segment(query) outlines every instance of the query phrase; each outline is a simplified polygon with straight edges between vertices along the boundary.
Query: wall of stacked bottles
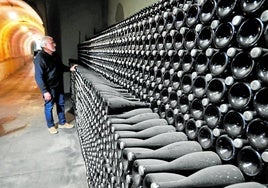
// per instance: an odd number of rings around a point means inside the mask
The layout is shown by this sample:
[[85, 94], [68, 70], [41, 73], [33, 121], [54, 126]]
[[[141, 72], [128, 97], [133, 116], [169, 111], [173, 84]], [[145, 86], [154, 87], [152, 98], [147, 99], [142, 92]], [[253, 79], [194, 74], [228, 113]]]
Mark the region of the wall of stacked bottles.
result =
[[[121, 144], [127, 136], [120, 136], [120, 131], [128, 129], [116, 129], [109, 117], [108, 103], [98, 93], [98, 88], [91, 86], [94, 81], [86, 76], [88, 71], [101, 75], [103, 79], [113, 84], [113, 88], [127, 89], [129, 98], [151, 104], [152, 113], [156, 113], [178, 132], [187, 135], [187, 143], [198, 143], [203, 153], [208, 152], [216, 153], [222, 165], [227, 164], [237, 167], [242, 172], [244, 181], [268, 184], [267, 180], [268, 170], [267, 164], [268, 160], [268, 63], [268, 0], [234, 0], [230, 1], [220, 0], [191, 1], [183, 0], [161, 0], [102, 32], [98, 35], [78, 46], [79, 61], [87, 66], [87, 71], [77, 72], [73, 82], [79, 86], [73, 86], [78, 124], [85, 161], [89, 161], [88, 172], [95, 172], [89, 175], [91, 183], [95, 181], [99, 185], [108, 185], [112, 187], [137, 187], [141, 186], [148, 187], [180, 187], [195, 187], [178, 181], [184, 178], [173, 175], [185, 175], [194, 179], [201, 174], [190, 173], [198, 170], [185, 167], [176, 171], [169, 163], [182, 157], [169, 158], [170, 153], [162, 147], [166, 155], [159, 154], [158, 148], [149, 154], [139, 158], [137, 153], [146, 152], [141, 148], [131, 150], [127, 143]], [[207, 183], [202, 185], [206, 187], [225, 187], [215, 183], [223, 183], [214, 176], [215, 184]], [[102, 147], [109, 147], [104, 153], [98, 151], [102, 148], [95, 146], [103, 142]], [[160, 183], [164, 180], [172, 182], [176, 179], [177, 183]], [[205, 179], [209, 180], [210, 172], [206, 172]], [[240, 182], [233, 182], [229, 179], [229, 184], [235, 184]], [[95, 153], [89, 152], [94, 149], [99, 148]], [[94, 146], [87, 144], [90, 139]], [[103, 131], [100, 127], [106, 127], [107, 131]], [[187, 181], [196, 182], [191, 179]], [[153, 174], [149, 172], [159, 172]]]

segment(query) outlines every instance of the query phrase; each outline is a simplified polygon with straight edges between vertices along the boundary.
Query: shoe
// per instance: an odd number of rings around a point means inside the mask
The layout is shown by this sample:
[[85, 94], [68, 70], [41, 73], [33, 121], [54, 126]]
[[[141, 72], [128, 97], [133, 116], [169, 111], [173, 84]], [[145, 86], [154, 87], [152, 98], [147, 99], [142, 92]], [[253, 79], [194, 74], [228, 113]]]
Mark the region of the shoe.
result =
[[67, 123], [66, 123], [62, 125], [61, 126], [59, 123], [58, 128], [64, 128], [69, 129], [74, 127], [74, 125]]
[[59, 132], [57, 130], [54, 126], [49, 128], [48, 129], [51, 135], [52, 134], [57, 134]]

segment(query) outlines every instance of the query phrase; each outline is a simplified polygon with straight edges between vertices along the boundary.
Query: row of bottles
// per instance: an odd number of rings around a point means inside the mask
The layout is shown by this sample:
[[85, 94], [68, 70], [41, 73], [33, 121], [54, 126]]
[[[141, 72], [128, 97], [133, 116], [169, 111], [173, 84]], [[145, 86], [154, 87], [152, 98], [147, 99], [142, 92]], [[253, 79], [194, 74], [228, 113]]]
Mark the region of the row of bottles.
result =
[[[119, 113], [127, 109], [144, 108], [150, 105], [147, 103], [141, 102], [126, 92], [126, 90], [121, 87], [111, 83], [101, 77], [102, 76], [92, 71], [88, 72], [88, 70], [80, 68], [76, 74], [72, 74], [72, 98], [75, 108], [75, 112], [79, 137], [82, 151], [86, 165], [88, 181], [91, 187], [107, 187], [109, 181], [110, 183], [110, 173], [107, 172], [106, 166], [112, 165], [113, 160], [112, 159], [114, 147], [112, 131], [108, 121], [108, 114]], [[150, 113], [155, 116], [147, 116], [148, 118], [159, 117], [154, 113]]]
[[[262, 34], [267, 32], [267, 28], [265, 28], [265, 24], [267, 21], [267, 6], [264, 0], [257, 2], [250, 3], [245, 1], [233, 1], [229, 3], [225, 3], [223, 0], [218, 2], [214, 0], [209, 0], [202, 2], [185, 2], [184, 7], [179, 7], [168, 2], [160, 2], [147, 8], [117, 25], [116, 30], [112, 30], [115, 28], [109, 28], [108, 30], [89, 42], [94, 42], [92, 46], [101, 48], [118, 45], [118, 50], [122, 45], [130, 47], [136, 43], [138, 45], [144, 45], [156, 42], [163, 42], [164, 38], [169, 42], [173, 36], [180, 35], [180, 37], [174, 37], [177, 38], [183, 38], [186, 43], [190, 43], [197, 42], [192, 39], [198, 38], [199, 47], [202, 49], [210, 45], [213, 37], [214, 46], [220, 48], [224, 48], [234, 39], [242, 48], [251, 46], [258, 42], [262, 35]], [[246, 5], [257, 11], [253, 12], [249, 11], [245, 12], [244, 7]], [[247, 32], [248, 27], [252, 27], [251, 32]], [[193, 45], [185, 44], [186, 48]], [[224, 13], [227, 19], [222, 18]], [[168, 33], [173, 30], [170, 35]]]
[[[106, 93], [97, 97], [93, 95], [105, 87], [98, 82], [99, 78], [93, 78], [93, 72], [88, 71], [86, 76], [84, 70], [80, 67], [77, 73], [73, 74], [72, 81], [73, 100], [75, 104], [76, 119], [78, 131], [84, 157], [87, 167], [89, 179], [89, 185], [96, 187], [166, 187], [188, 187], [204, 185], [215, 187], [220, 187], [231, 185], [244, 186], [245, 178], [241, 170], [233, 165], [222, 164], [222, 160], [216, 152], [208, 151], [204, 151], [199, 143], [195, 141], [189, 141], [187, 137], [183, 132], [179, 132], [165, 120], [160, 118], [151, 108], [138, 108], [118, 114], [111, 114], [108, 107], [109, 103], [101, 104]], [[253, 186], [266, 187], [258, 182], [252, 182]], [[113, 87], [108, 89], [113, 94]], [[247, 161], [240, 160], [239, 164]], [[112, 94], [107, 94], [111, 97], [115, 96]], [[88, 73], [90, 73], [91, 77], [87, 77]], [[160, 178], [164, 173], [165, 177]], [[129, 105], [129, 110], [133, 107]]]
[[[194, 28], [181, 27], [180, 29], [172, 28], [170, 30], [156, 31], [153, 33], [148, 33], [136, 34], [132, 32], [120, 37], [121, 34], [113, 33], [110, 37], [99, 43], [91, 44], [92, 52], [97, 53], [118, 54], [117, 55], [126, 53], [135, 54], [147, 51], [174, 50], [179, 50], [183, 49], [187, 50], [191, 50], [195, 48], [199, 50], [205, 50], [211, 47], [219, 50], [229, 48], [227, 47], [235, 46], [240, 49], [245, 49], [256, 46], [262, 46], [266, 49], [268, 47], [266, 44], [268, 39], [264, 39], [267, 32], [267, 21], [262, 21], [261, 19], [253, 18], [242, 21], [244, 19], [236, 15], [231, 22], [224, 22], [220, 24], [218, 22], [214, 22], [210, 25], [197, 24]], [[250, 27], [257, 28], [249, 33], [245, 30]], [[268, 14], [268, 12], [264, 12], [264, 14]], [[239, 28], [239, 22], [241, 25]], [[121, 30], [116, 32], [122, 32]]]
[[[167, 138], [162, 140], [162, 144], [171, 145], [177, 142], [173, 137], [182, 139], [177, 143], [189, 144], [189, 148], [194, 148], [194, 143], [199, 145], [202, 155], [217, 155], [222, 162], [216, 166], [227, 165], [221, 168], [237, 168], [241, 171], [246, 181], [255, 181], [266, 184], [268, 154], [268, 115], [267, 110], [268, 78], [266, 62], [268, 58], [268, 41], [267, 36], [268, 24], [267, 0], [240, 1], [208, 0], [193, 1], [183, 0], [161, 0], [156, 3], [78, 45], [78, 54], [80, 63], [88, 67], [73, 75], [73, 100], [76, 108], [80, 139], [91, 180], [95, 187], [129, 187], [149, 186], [147, 182], [153, 181], [150, 187], [177, 187], [176, 183], [169, 185], [164, 179], [184, 179], [195, 174], [175, 174], [163, 171], [164, 183], [156, 182], [156, 179], [162, 179], [160, 174], [143, 174], [143, 167], [135, 168], [135, 164], [160, 163], [178, 160], [183, 156], [177, 156], [167, 160], [167, 156], [156, 159], [148, 153], [159, 150], [165, 146], [158, 143], [158, 136], [168, 134]], [[181, 182], [184, 187], [192, 187]], [[241, 185], [252, 186], [246, 182]], [[139, 114], [138, 121], [135, 113]], [[210, 182], [212, 187], [217, 185]], [[222, 187], [228, 185], [218, 185]]]
[[[164, 119], [161, 119], [159, 115], [153, 112], [151, 108], [140, 107], [140, 102], [135, 101], [131, 105], [124, 103], [129, 109], [133, 109], [133, 104], [136, 104], [135, 109], [124, 113], [123, 107], [120, 114], [115, 114], [113, 110], [109, 112], [109, 99], [105, 100], [106, 94], [111, 98], [118, 97], [119, 93], [112, 93], [116, 90], [124, 91], [122, 89], [108, 82], [100, 82], [100, 77], [92, 72], [79, 67], [77, 73], [73, 74], [72, 81], [73, 100], [75, 104], [76, 119], [78, 131], [84, 157], [87, 167], [89, 179], [89, 185], [97, 187], [128, 187], [132, 186], [137, 187], [141, 186], [146, 187], [156, 187], [199, 186], [202, 178], [202, 183], [213, 186], [225, 186], [235, 184], [240, 184], [245, 181], [245, 177], [240, 169], [233, 165], [223, 165], [220, 157], [216, 152], [208, 151], [203, 151], [202, 145], [195, 141], [190, 141], [184, 132], [179, 132]], [[242, 167], [250, 162], [257, 166], [256, 160], [250, 152], [255, 152], [252, 148], [246, 147], [242, 149], [237, 162]], [[152, 174], [160, 176], [166, 173], [163, 179], [151, 178]], [[253, 165], [250, 169], [247, 165], [246, 169], [252, 173], [254, 169], [260, 170]], [[264, 185], [254, 182], [257, 186], [264, 187]], [[184, 177], [184, 181], [179, 180], [178, 176]], [[215, 173], [220, 175], [221, 178], [217, 179]], [[108, 89], [107, 84], [114, 86]], [[230, 180], [230, 176], [236, 178]], [[175, 182], [174, 176], [178, 178]], [[202, 176], [207, 176], [206, 180]], [[246, 156], [251, 156], [251, 158], [245, 157]]]

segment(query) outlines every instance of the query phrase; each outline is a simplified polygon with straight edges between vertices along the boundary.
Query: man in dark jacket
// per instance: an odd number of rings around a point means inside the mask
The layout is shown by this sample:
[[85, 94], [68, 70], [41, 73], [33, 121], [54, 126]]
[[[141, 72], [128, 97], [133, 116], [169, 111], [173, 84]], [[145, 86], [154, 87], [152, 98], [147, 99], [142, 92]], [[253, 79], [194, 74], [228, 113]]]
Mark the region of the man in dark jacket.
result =
[[38, 86], [42, 93], [44, 100], [44, 104], [45, 116], [49, 132], [52, 134], [58, 133], [57, 128], [54, 123], [53, 114], [53, 107], [56, 103], [56, 109], [59, 121], [58, 128], [73, 128], [74, 126], [66, 122], [64, 107], [65, 103], [64, 95], [63, 80], [63, 73], [69, 71], [75, 71], [75, 67], [78, 65], [73, 65], [71, 68], [63, 64], [61, 58], [55, 53], [56, 49], [56, 45], [52, 37], [48, 36], [42, 37], [41, 44], [42, 50], [38, 53], [34, 59], [35, 73], [35, 79]]

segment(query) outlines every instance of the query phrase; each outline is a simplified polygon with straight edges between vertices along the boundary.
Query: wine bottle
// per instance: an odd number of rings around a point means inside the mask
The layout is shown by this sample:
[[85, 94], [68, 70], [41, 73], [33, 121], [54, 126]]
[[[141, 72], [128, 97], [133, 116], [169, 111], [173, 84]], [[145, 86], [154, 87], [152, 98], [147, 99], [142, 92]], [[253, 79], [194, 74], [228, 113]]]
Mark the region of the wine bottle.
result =
[[178, 131], [183, 131], [185, 127], [185, 121], [184, 117], [181, 113], [177, 113], [176, 115], [175, 113], [174, 120], [174, 125]]
[[[170, 106], [172, 109], [176, 108], [178, 100], [178, 96], [176, 91], [175, 90], [171, 90], [169, 94], [169, 99], [168, 99]], [[175, 115], [175, 112], [174, 113]]]
[[184, 39], [184, 47], [188, 50], [190, 50], [194, 48], [196, 44], [197, 36], [197, 34], [195, 30], [193, 29], [189, 29], [186, 33]]
[[190, 102], [187, 96], [188, 95], [184, 95], [184, 94], [180, 96], [179, 101], [179, 106], [178, 104], [180, 112], [184, 114], [188, 112], [187, 111], [189, 110], [189, 104]]
[[133, 138], [146, 139], [159, 134], [166, 132], [174, 132], [176, 131], [175, 127], [166, 125], [168, 126], [158, 125], [160, 126], [156, 126], [145, 129], [137, 132], [135, 131], [115, 131], [115, 133], [117, 136], [117, 138]]
[[266, 150], [262, 152], [261, 156], [263, 161], [267, 163], [268, 163], [268, 150]]
[[190, 92], [192, 88], [192, 84], [193, 80], [191, 75], [190, 74], [186, 74], [182, 76], [181, 81], [181, 86], [183, 93], [188, 93]]
[[164, 119], [150, 119], [132, 125], [128, 124], [115, 124], [111, 125], [111, 130], [112, 132], [117, 131], [139, 131], [152, 127], [160, 125], [166, 125], [168, 124], [166, 120]]
[[152, 184], [150, 188], [176, 188], [197, 187], [219, 187], [231, 185], [237, 183], [241, 183], [245, 181], [245, 179], [242, 173], [236, 166], [227, 164], [225, 165], [217, 165], [210, 167], [205, 168], [196, 172], [189, 176], [183, 179], [177, 181], [163, 182], [157, 182]]
[[168, 70], [163, 73], [163, 86], [165, 87], [169, 87], [171, 79], [171, 75], [172, 76], [169, 70], [169, 67]]
[[228, 135], [232, 138], [234, 138], [238, 136], [243, 134], [245, 131], [246, 123], [244, 118], [242, 114], [236, 111], [232, 110], [229, 110], [225, 115], [223, 119], [223, 127], [226, 131]]
[[168, 172], [177, 173], [182, 175], [192, 173], [207, 167], [212, 166], [219, 165], [221, 164], [221, 160], [218, 155], [214, 152], [210, 151], [202, 151], [198, 152], [195, 152], [187, 154], [184, 155], [170, 162], [159, 164], [154, 163], [150, 164], [142, 164], [140, 165], [138, 170], [140, 175], [143, 176], [146, 174], [150, 173], [163, 172]]
[[166, 21], [165, 30], [168, 31], [169, 31], [173, 28], [174, 28], [175, 17], [172, 11], [170, 10], [165, 12], [164, 12], [163, 16]]
[[250, 53], [250, 57], [255, 59], [256, 58], [262, 57], [260, 56], [268, 52], [268, 49], [266, 48], [259, 47], [255, 47], [251, 49], [249, 55]]
[[174, 41], [173, 36], [171, 33], [174, 31], [172, 29], [170, 32], [165, 35], [163, 45], [164, 43], [164, 49], [167, 50], [172, 50], [173, 48], [173, 39]]
[[234, 0], [236, 1], [229, 1], [227, 2], [223, 0], [219, 0], [217, 5], [216, 14], [221, 20], [223, 19], [227, 19], [229, 18], [235, 14], [237, 15], [237, 11], [239, 10], [238, 7], [238, 3], [239, 5], [238, 1]]
[[131, 187], [133, 183], [132, 174], [126, 174], [126, 177], [125, 175], [123, 186], [120, 186], [126, 188], [131, 188]]
[[180, 76], [179, 78], [177, 74], [173, 74], [172, 78], [171, 79], [171, 84], [173, 89], [175, 90], [179, 89], [180, 83]]
[[155, 149], [159, 148], [172, 143], [180, 141], [185, 141], [187, 140], [187, 136], [184, 133], [180, 132], [168, 132], [166, 133], [162, 133], [160, 134], [144, 140], [140, 139], [128, 138], [123, 139], [119, 139], [118, 143], [118, 147], [121, 149], [123, 149], [129, 147], [143, 147]]
[[159, 105], [158, 108], [158, 112], [160, 116], [160, 118], [165, 119], [166, 119], [166, 104], [159, 100], [157, 101]]
[[200, 8], [198, 4], [191, 4], [189, 8], [186, 15], [187, 15], [185, 22], [188, 27], [190, 27], [197, 23], [200, 11]]
[[248, 176], [252, 177], [256, 176], [262, 172], [264, 165], [260, 153], [256, 150], [254, 149], [250, 146], [245, 146], [241, 149], [240, 149], [237, 155], [237, 160], [238, 166], [241, 170], [242, 172]]
[[226, 131], [223, 129], [218, 128], [214, 128], [212, 132], [214, 136], [214, 137], [218, 137], [222, 135], [222, 134], [226, 134]]
[[225, 188], [267, 188], [266, 186], [257, 182], [245, 182], [243, 183], [237, 183], [224, 187]]
[[154, 159], [136, 159], [133, 163], [132, 170], [132, 174], [135, 170], [135, 172], [139, 172], [139, 168], [142, 166], [160, 165], [166, 164], [170, 162], [164, 161], [166, 160]]
[[266, 73], [266, 69], [267, 65], [266, 63], [268, 58], [268, 53], [266, 53], [262, 55], [258, 60], [257, 67], [256, 66], [257, 71], [257, 75], [259, 79], [262, 82], [266, 84], [268, 83], [268, 77]]
[[162, 147], [156, 150], [146, 152], [129, 152], [127, 157], [129, 161], [132, 161], [136, 159], [144, 159], [149, 158], [162, 159], [168, 161], [173, 160], [186, 154], [194, 152], [202, 151], [202, 148], [198, 142], [194, 141], [177, 141], [179, 142], [175, 142]]
[[204, 50], [206, 49], [211, 45], [214, 33], [214, 32], [211, 27], [207, 26], [206, 26], [202, 28], [198, 35], [197, 40], [197, 44], [200, 49]]
[[202, 50], [195, 48], [194, 48], [190, 51], [190, 55], [194, 58], [197, 57], [201, 52], [202, 54]]
[[248, 145], [249, 143], [248, 139], [239, 138], [235, 138], [233, 141], [234, 147], [239, 149], [243, 147], [244, 145]]
[[197, 127], [196, 121], [192, 118], [188, 120], [187, 120], [185, 124], [185, 132], [188, 138], [192, 140], [194, 140], [197, 136], [199, 128], [200, 127]]
[[213, 18], [214, 16], [215, 18], [215, 13], [217, 4], [215, 0], [208, 0], [201, 6], [201, 10], [200, 13], [199, 18], [201, 22], [202, 23], [204, 24], [210, 22]]
[[266, 120], [268, 119], [268, 115], [266, 111], [268, 102], [267, 101], [266, 97], [268, 93], [268, 89], [267, 87], [263, 87], [265, 88], [260, 89], [255, 95], [253, 99], [254, 107], [254, 108], [256, 111], [258, 115]]
[[252, 1], [254, 2], [242, 0], [240, 3], [241, 8], [244, 13], [247, 14], [256, 14], [256, 12], [260, 12], [259, 11], [264, 9], [264, 11], [266, 7], [267, 9], [267, 4], [264, 0]]
[[204, 111], [204, 107], [203, 104], [202, 104], [200, 99], [195, 99], [191, 102], [190, 107], [191, 116], [196, 120], [198, 120], [203, 118]]
[[[210, 71], [213, 76], [222, 76], [228, 73], [229, 56], [228, 58], [227, 53], [222, 51], [218, 51], [215, 49], [217, 52], [213, 54], [212, 55], [211, 60], [209, 66]], [[206, 52], [206, 56], [208, 52], [209, 54], [209, 49], [211, 48], [208, 48]]]
[[125, 111], [134, 109], [139, 108], [149, 107], [150, 105], [150, 104], [142, 102], [136, 101], [130, 101], [125, 99], [121, 97], [114, 97], [106, 99], [107, 101], [108, 110], [109, 114], [120, 113], [125, 112]]
[[[164, 49], [164, 39], [163, 35], [159, 35], [159, 36], [156, 41], [156, 47], [158, 51], [160, 51]], [[162, 27], [157, 27], [160, 28]]]
[[191, 53], [185, 53], [182, 57], [181, 66], [184, 72], [189, 72], [193, 67], [194, 62], [194, 58], [189, 54]]
[[165, 103], [169, 102], [168, 101], [169, 92], [167, 86], [165, 87], [163, 87], [161, 93], [160, 91], [160, 96], [161, 102], [165, 104]]
[[194, 79], [193, 84], [193, 88], [192, 86], [193, 93], [195, 97], [199, 98], [203, 97], [206, 92], [207, 82], [210, 81], [206, 79], [205, 76], [198, 76]]
[[257, 149], [267, 149], [268, 147], [268, 135], [266, 134], [268, 131], [268, 125], [267, 121], [264, 121], [259, 118], [257, 118], [253, 120], [247, 125], [246, 134], [248, 139], [251, 146]]
[[215, 46], [215, 47], [220, 49], [225, 48], [231, 45], [232, 44], [235, 33], [235, 29], [234, 25], [230, 22], [223, 22], [216, 28], [213, 39], [213, 43]]
[[134, 147], [131, 148], [125, 148], [123, 149], [121, 154], [119, 155], [121, 156], [117, 156], [122, 160], [122, 167], [121, 167], [124, 173], [128, 173], [131, 169], [132, 168], [133, 160], [128, 160], [129, 153], [135, 152], [134, 153], [138, 152], [136, 153], [145, 152], [149, 152], [153, 151], [152, 149], [139, 147], [136, 148]]
[[158, 173], [150, 173], [145, 176], [143, 180], [143, 188], [150, 188], [152, 183], [158, 182], [162, 182], [165, 183], [163, 182], [177, 181], [181, 179], [185, 178], [187, 177], [178, 174], [172, 173], [160, 172]]
[[167, 120], [169, 125], [172, 125], [175, 129], [174, 124], [174, 112], [176, 113], [177, 113], [176, 109], [175, 111], [174, 110], [169, 108], [169, 105], [170, 104], [165, 105], [168, 106], [167, 108], [166, 106], [165, 114], [166, 120]]
[[139, 167], [142, 166], [152, 165], [157, 164], [162, 164], [169, 163], [163, 160], [155, 159], [138, 159], [133, 162], [132, 169], [132, 173], [133, 187], [138, 187], [142, 185], [143, 176], [141, 176], [138, 172]]
[[215, 145], [215, 149], [217, 153], [223, 161], [229, 161], [233, 160], [236, 154], [237, 150], [234, 145], [234, 141], [228, 135], [224, 134], [220, 136], [219, 136], [216, 141]]
[[199, 53], [196, 57], [195, 62], [195, 66], [194, 64], [195, 70], [198, 74], [202, 74], [206, 72], [208, 67], [209, 62], [209, 58], [204, 54], [206, 53]]
[[163, 33], [161, 32], [165, 29], [166, 21], [163, 16], [156, 16], [157, 29], [158, 33]]
[[159, 34], [157, 33], [152, 33], [151, 31], [151, 33], [153, 37], [151, 38], [150, 45], [150, 49], [151, 51], [156, 50], [156, 42]]
[[[264, 41], [259, 42], [259, 40], [261, 37], [263, 33], [264, 27], [263, 22], [258, 18], [249, 18], [242, 23], [238, 30], [236, 34], [236, 39], [239, 46], [239, 47], [244, 48], [246, 48], [251, 47]], [[255, 28], [248, 32], [248, 30], [247, 32], [248, 28]]]
[[136, 115], [126, 119], [120, 118], [110, 118], [109, 121], [111, 124], [135, 124], [146, 120], [153, 119], [159, 119], [159, 115], [156, 113], [148, 112], [150, 113], [144, 113]]
[[[244, 79], [244, 81], [247, 77], [247, 80], [251, 80], [255, 78], [256, 77], [253, 72], [253, 70], [255, 66], [255, 62], [253, 58], [251, 57], [249, 53], [243, 51], [238, 53], [237, 53], [233, 59], [232, 58], [231, 65], [231, 70], [232, 74], [235, 79]], [[241, 63], [242, 62], [244, 63]]]
[[207, 149], [211, 148], [214, 144], [215, 138], [213, 134], [213, 132], [209, 127], [205, 125], [206, 126], [203, 126], [199, 129], [197, 137], [198, 142], [199, 142], [203, 149]]
[[184, 38], [182, 34], [179, 32], [175, 32], [173, 39], [173, 45], [175, 50], [180, 50], [183, 46], [184, 42]]
[[177, 30], [178, 30], [182, 27], [185, 22], [186, 14], [181, 8], [174, 8], [173, 11], [174, 17], [175, 15], [175, 20], [174, 25]]
[[134, 116], [140, 114], [146, 113], [150, 113], [152, 112], [151, 108], [140, 108], [136, 109], [122, 113], [123, 114], [117, 114], [107, 116], [110, 118], [121, 118], [126, 119]]
[[109, 92], [121, 94], [123, 93], [127, 93], [127, 90], [126, 89], [118, 88], [111, 86], [108, 82], [106, 83], [94, 83], [95, 89], [99, 90], [100, 91], [107, 92], [111, 91]]
[[220, 123], [222, 118], [222, 114], [218, 106], [217, 106], [213, 104], [210, 104], [205, 108], [204, 113], [204, 120], [209, 127], [213, 129], [214, 128]]
[[225, 83], [223, 79], [219, 78], [213, 78], [208, 84], [206, 92], [206, 94], [209, 99], [212, 103], [217, 103], [221, 102], [222, 99], [224, 99], [227, 88]]

